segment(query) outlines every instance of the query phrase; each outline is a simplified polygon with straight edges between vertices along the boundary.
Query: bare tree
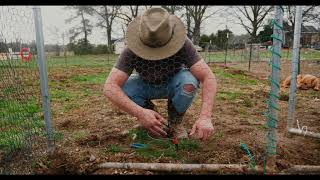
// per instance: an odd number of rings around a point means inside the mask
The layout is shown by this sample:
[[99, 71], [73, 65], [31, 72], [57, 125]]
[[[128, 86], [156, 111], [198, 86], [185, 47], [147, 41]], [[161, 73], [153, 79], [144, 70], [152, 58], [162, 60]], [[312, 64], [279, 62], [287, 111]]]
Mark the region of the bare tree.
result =
[[261, 6], [255, 5], [257, 6], [236, 6], [234, 9], [234, 16], [240, 21], [239, 25], [240, 23], [250, 35], [251, 36], [251, 40], [252, 42], [256, 42], [258, 40], [257, 37], [258, 30], [263, 26], [263, 22], [267, 15], [272, 11], [273, 7], [271, 6]]
[[139, 12], [140, 6], [136, 5], [134, 6], [127, 6], [122, 8], [120, 12], [119, 12], [117, 17], [122, 20], [123, 20], [126, 27], [127, 27], [130, 22], [135, 18], [137, 17]]
[[97, 26], [105, 29], [106, 30], [107, 38], [107, 43], [110, 48], [112, 44], [111, 37], [112, 39], [112, 29], [114, 22], [114, 21], [118, 16], [121, 6], [102, 6], [98, 7], [90, 7], [96, 16], [97, 14], [99, 22], [98, 21]]
[[187, 6], [185, 6], [185, 21], [186, 25], [187, 35], [189, 39], [192, 39], [193, 33], [192, 24], [192, 20], [191, 13], [187, 10]]
[[71, 35], [70, 40], [72, 43], [75, 39], [77, 37], [81, 34], [84, 34], [84, 40], [85, 44], [88, 44], [88, 36], [91, 34], [93, 26], [91, 25], [90, 20], [86, 18], [87, 15], [91, 16], [92, 14], [91, 8], [88, 6], [69, 6], [64, 9], [72, 9], [76, 11], [74, 16], [73, 16], [66, 20], [66, 23], [69, 23], [78, 19], [80, 19], [80, 24], [70, 29], [69, 32]]
[[152, 5], [148, 6], [132, 5], [128, 6], [123, 6], [117, 15], [117, 18], [121, 20], [122, 20], [123, 24], [121, 25], [123, 33], [123, 35], [125, 35], [126, 29], [130, 22], [134, 20], [134, 18], [135, 18], [140, 15], [142, 11], [146, 10], [152, 7]]
[[166, 6], [162, 5], [164, 6], [160, 6], [165, 9], [171, 14], [177, 15], [177, 13], [181, 11], [183, 8], [183, 6], [171, 5], [173, 6]]
[[58, 27], [57, 26], [53, 26], [51, 30], [50, 28], [50, 33], [56, 41], [54, 49], [55, 49], [55, 55], [58, 56], [59, 56], [60, 52], [60, 45], [59, 47], [60, 41], [60, 32]]
[[[302, 24], [308, 22], [316, 22], [320, 17], [320, 6], [308, 6], [302, 9]], [[292, 32], [294, 31], [295, 21], [295, 6], [286, 6], [286, 13], [288, 20], [288, 25], [292, 28], [288, 31]]]
[[[289, 50], [293, 45], [293, 41], [295, 22], [295, 12], [296, 6], [286, 6], [286, 13], [288, 21], [285, 23], [288, 23], [289, 27], [291, 27], [292, 28], [288, 29], [290, 38], [288, 38], [288, 49], [287, 58], [289, 54]], [[320, 18], [320, 14], [319, 9], [320, 11], [320, 6], [307, 6], [304, 8], [302, 8], [302, 25], [307, 22], [317, 22]], [[299, 54], [298, 73], [300, 74], [300, 52], [300, 48], [299, 50]]]
[[215, 11], [208, 11], [209, 10], [208, 6], [204, 6], [198, 5], [196, 6], [185, 6], [186, 16], [187, 33], [188, 37], [192, 37], [193, 41], [194, 44], [199, 45], [200, 38], [200, 34], [201, 24], [207, 19], [220, 11], [222, 9], [219, 9]]

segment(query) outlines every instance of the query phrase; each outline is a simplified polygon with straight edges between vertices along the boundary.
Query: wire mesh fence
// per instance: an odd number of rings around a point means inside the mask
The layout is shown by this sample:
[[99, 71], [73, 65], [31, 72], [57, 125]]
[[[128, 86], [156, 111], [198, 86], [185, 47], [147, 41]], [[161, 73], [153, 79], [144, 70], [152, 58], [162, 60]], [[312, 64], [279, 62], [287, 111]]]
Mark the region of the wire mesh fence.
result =
[[[21, 158], [16, 154], [28, 154], [27, 158], [33, 158], [36, 153], [44, 152], [45, 148], [47, 135], [45, 129], [44, 117], [41, 107], [40, 77], [38, 67], [35, 25], [31, 7], [7, 7], [0, 7], [0, 133], [0, 174], [25, 173], [31, 165], [30, 161], [22, 166], [23, 170], [13, 169], [14, 158]], [[67, 132], [68, 139], [80, 139], [98, 130], [83, 128], [90, 118], [90, 122], [99, 121], [99, 129], [101, 122], [107, 122], [111, 119], [118, 119], [111, 112], [106, 113], [97, 102], [103, 99], [103, 86], [110, 71], [119, 58], [119, 54], [112, 53], [79, 55], [74, 53], [71, 49], [64, 45], [59, 48], [59, 52], [47, 51], [46, 56], [49, 74], [49, 82], [53, 114], [53, 119], [58, 128]], [[214, 63], [246, 71], [263, 74], [267, 78], [271, 73], [271, 69], [268, 63], [272, 55], [270, 51], [271, 45], [264, 45], [260, 43], [248, 43], [249, 37], [241, 43], [236, 44], [226, 41], [221, 44], [208, 43], [199, 53], [204, 60], [210, 65]], [[167, 76], [177, 73], [176, 71], [186, 58], [183, 53], [169, 58], [161, 63], [151, 62], [143, 62], [143, 59], [134, 56], [124, 58], [133, 60], [129, 69], [134, 69], [133, 73], [143, 75], [144, 81], [149, 79], [161, 84], [167, 84]], [[167, 86], [154, 86], [147, 83], [143, 89], [150, 92], [145, 100], [138, 105], [150, 108], [151, 104], [149, 100], [156, 99], [161, 96], [167, 98], [171, 89]], [[223, 69], [217, 69], [217, 77], [223, 80], [227, 79], [238, 78], [244, 82], [248, 78], [234, 75], [241, 71], [229, 71], [232, 75], [222, 73]], [[219, 93], [220, 100], [236, 100], [240, 93], [226, 90]], [[313, 55], [314, 51], [301, 50], [301, 60], [320, 59], [317, 55]], [[167, 102], [155, 100], [155, 104], [160, 106], [160, 114], [167, 114]], [[291, 59], [293, 53], [289, 50], [283, 50], [283, 59]], [[75, 122], [80, 124], [81, 129], [67, 130]], [[251, 85], [257, 85], [256, 80], [249, 79], [245, 82]], [[170, 154], [175, 151], [170, 147], [165, 153]], [[120, 119], [122, 124], [128, 123], [127, 119]], [[83, 112], [85, 106], [91, 112]], [[54, 135], [58, 136], [63, 137], [63, 133]], [[287, 69], [286, 62], [282, 69]], [[302, 70], [309, 64], [302, 66]], [[133, 87], [127, 88], [132, 91]], [[107, 108], [114, 108], [108, 105]], [[161, 90], [161, 95], [157, 94]], [[134, 93], [143, 93], [139, 91]]]
[[40, 83], [37, 54], [35, 29], [33, 12], [31, 7], [19, 7], [1, 6], [0, 11], [0, 101], [0, 174], [30, 173], [28, 170], [32, 164], [28, 163], [18, 166], [22, 169], [10, 168], [15, 158], [19, 157], [20, 159], [29, 158], [33, 158], [35, 154], [45, 150], [46, 142], [46, 135], [44, 125], [43, 115], [41, 106]]

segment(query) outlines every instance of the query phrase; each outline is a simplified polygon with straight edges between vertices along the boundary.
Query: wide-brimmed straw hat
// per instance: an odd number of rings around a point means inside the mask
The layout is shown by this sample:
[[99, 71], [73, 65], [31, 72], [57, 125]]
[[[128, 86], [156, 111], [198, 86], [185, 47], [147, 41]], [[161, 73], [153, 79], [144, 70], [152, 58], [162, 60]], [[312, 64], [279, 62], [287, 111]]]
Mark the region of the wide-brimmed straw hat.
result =
[[138, 56], [144, 59], [149, 60], [159, 60], [164, 59], [173, 55], [177, 53], [181, 49], [185, 42], [186, 38], [186, 32], [185, 27], [182, 21], [178, 17], [174, 15], [170, 15], [165, 9], [158, 7], [154, 7], [145, 11], [143, 15], [135, 18], [128, 26], [126, 37], [126, 41], [128, 48], [132, 51]]

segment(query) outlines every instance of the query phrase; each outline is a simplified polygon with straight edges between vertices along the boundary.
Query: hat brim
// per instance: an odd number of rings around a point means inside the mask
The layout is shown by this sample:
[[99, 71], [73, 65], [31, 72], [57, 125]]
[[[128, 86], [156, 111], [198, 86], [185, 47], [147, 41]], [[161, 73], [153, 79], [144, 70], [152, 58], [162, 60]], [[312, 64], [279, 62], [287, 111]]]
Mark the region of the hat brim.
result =
[[165, 45], [160, 47], [154, 48], [150, 47], [146, 45], [140, 40], [139, 33], [139, 26], [141, 17], [138, 17], [133, 20], [128, 26], [126, 37], [126, 41], [128, 48], [132, 51], [138, 56], [144, 59], [149, 60], [159, 60], [164, 59], [171, 56], [175, 54], [181, 49], [185, 42], [186, 38], [186, 32], [185, 27], [182, 21], [176, 16], [175, 15], [171, 15], [170, 21], [174, 21], [173, 23], [175, 24], [172, 37], [170, 41]]

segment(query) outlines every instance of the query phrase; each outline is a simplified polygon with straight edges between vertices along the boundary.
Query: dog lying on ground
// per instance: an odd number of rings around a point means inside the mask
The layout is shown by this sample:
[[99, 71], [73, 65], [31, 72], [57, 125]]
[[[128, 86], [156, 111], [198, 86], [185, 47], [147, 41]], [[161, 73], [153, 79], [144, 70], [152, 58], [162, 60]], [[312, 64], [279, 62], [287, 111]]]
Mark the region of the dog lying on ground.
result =
[[[286, 88], [290, 87], [291, 79], [291, 75], [287, 77], [283, 82], [281, 86], [281, 89], [284, 90]], [[297, 75], [297, 84], [299, 84], [303, 76], [304, 75], [301, 74]]]
[[319, 91], [320, 91], [320, 78], [318, 78], [313, 82], [315, 85], [314, 90]]
[[[320, 89], [320, 78], [318, 78], [315, 76], [308, 74], [304, 75], [300, 74], [297, 77], [297, 88], [303, 90], [313, 89], [317, 91], [319, 91]], [[291, 80], [291, 76], [288, 76], [283, 82], [281, 86], [281, 89], [284, 90], [286, 88], [290, 87]]]
[[308, 75], [303, 75], [302, 79], [301, 79], [300, 83], [297, 84], [297, 88], [304, 90], [313, 89], [319, 91], [320, 89], [320, 82], [319, 78], [316, 77], [312, 75], [306, 74]]

